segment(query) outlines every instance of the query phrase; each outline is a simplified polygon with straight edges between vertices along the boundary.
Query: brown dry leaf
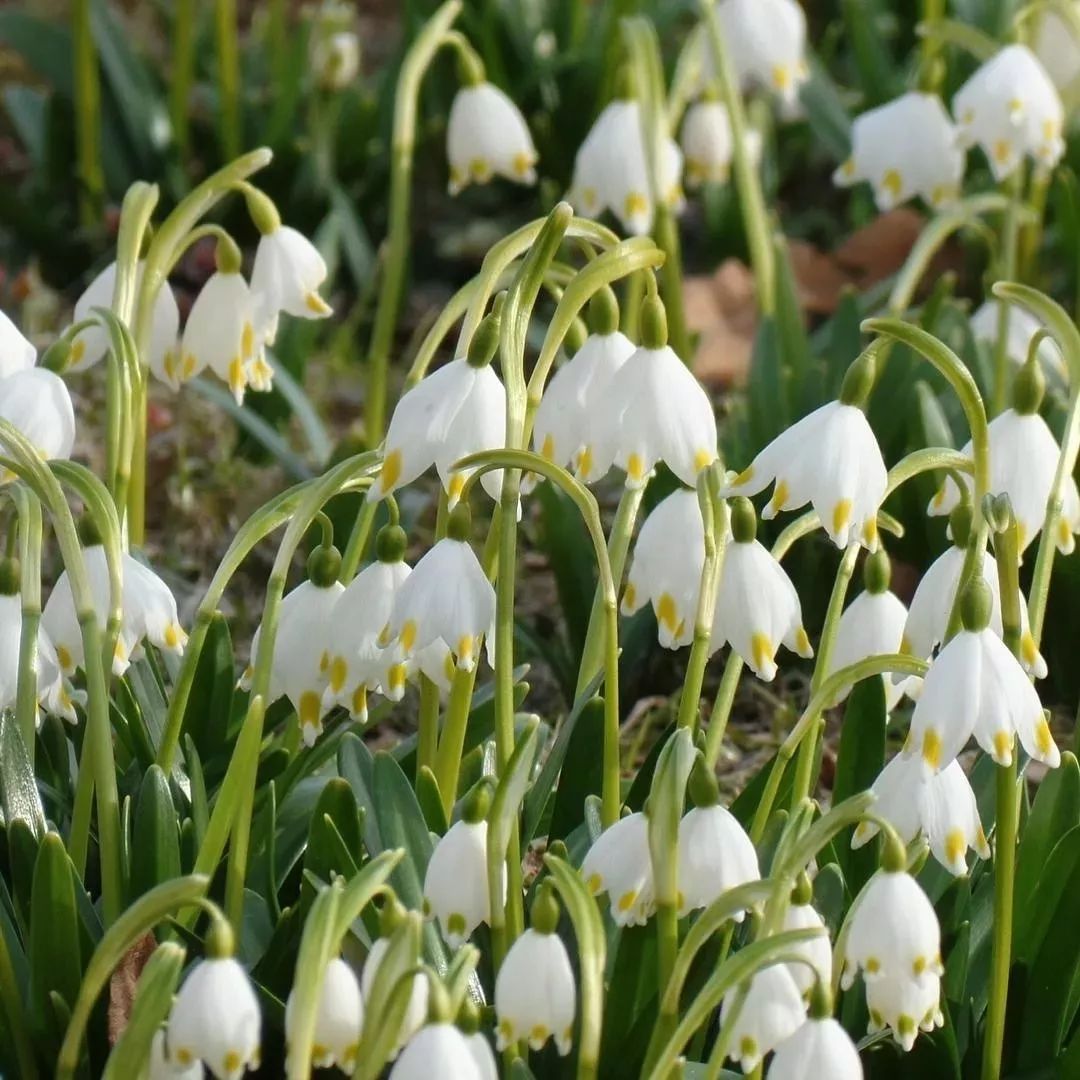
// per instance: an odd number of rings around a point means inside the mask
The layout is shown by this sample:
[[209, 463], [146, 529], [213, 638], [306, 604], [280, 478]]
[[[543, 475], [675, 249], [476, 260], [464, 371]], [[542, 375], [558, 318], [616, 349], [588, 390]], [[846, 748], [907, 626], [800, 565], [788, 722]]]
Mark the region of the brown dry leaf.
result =
[[688, 327], [700, 336], [692, 365], [695, 374], [707, 385], [717, 388], [726, 388], [745, 384], [748, 375], [758, 317], [753, 276], [748, 267], [737, 259], [726, 259], [712, 275], [700, 275], [687, 278], [684, 284], [684, 299]]
[[827, 254], [808, 242], [794, 239], [788, 241], [788, 252], [800, 302], [804, 311], [816, 315], [831, 315], [836, 311], [844, 290], [853, 284], [853, 278], [839, 264], [834, 256]]
[[114, 1045], [125, 1028], [131, 1015], [137, 983], [143, 969], [157, 946], [156, 938], [152, 932], [148, 932], [133, 945], [124, 956], [111, 977], [109, 991], [109, 1001], [107, 1019], [109, 1044]]
[[[860, 289], [866, 289], [888, 278], [900, 270], [926, 223], [926, 216], [909, 207], [902, 207], [880, 215], [866, 226], [852, 234], [835, 252], [836, 259], [841, 268], [850, 273]], [[932, 280], [948, 269], [954, 269], [960, 266], [955, 245], [947, 244], [932, 262], [925, 279]]]

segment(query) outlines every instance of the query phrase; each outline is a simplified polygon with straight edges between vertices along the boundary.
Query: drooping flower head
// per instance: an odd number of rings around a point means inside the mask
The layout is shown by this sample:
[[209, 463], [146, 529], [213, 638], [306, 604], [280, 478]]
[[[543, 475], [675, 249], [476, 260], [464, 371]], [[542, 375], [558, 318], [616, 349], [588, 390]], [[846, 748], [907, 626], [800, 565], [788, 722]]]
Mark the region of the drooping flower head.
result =
[[[751, 980], [749, 990], [732, 1028], [728, 1057], [739, 1062], [744, 1073], [750, 1074], [766, 1055], [796, 1032], [802, 1025], [806, 1016], [806, 1003], [786, 964], [776, 964], [758, 970]], [[727, 1019], [727, 1015], [740, 995], [740, 986], [725, 994], [721, 1009], [721, 1024]]]
[[[336, 957], [331, 959], [325, 970], [316, 1010], [312, 1049], [312, 1065], [317, 1068], [339, 1067], [343, 1072], [350, 1072], [355, 1064], [360, 1039], [364, 1013], [360, 985], [351, 967], [341, 958]], [[292, 1041], [294, 1019], [294, 993], [290, 993], [285, 1010], [285, 1030], [287, 1044]]]
[[581, 867], [581, 873], [588, 889], [593, 895], [608, 894], [612, 919], [619, 926], [644, 925], [655, 909], [655, 892], [648, 838], [648, 819], [643, 812], [635, 812], [624, 817], [606, 829], [589, 848]]
[[[705, 183], [723, 184], [728, 181], [734, 154], [733, 138], [727, 107], [720, 101], [707, 97], [689, 106], [682, 123], [681, 144], [685, 162], [686, 183], [688, 187], [697, 187]], [[752, 129], [746, 132], [745, 141], [749, 157], [755, 165], [759, 164], [762, 153], [762, 139], [759, 131]]]
[[940, 207], [957, 198], [964, 169], [964, 155], [957, 145], [955, 129], [939, 98], [931, 94], [909, 92], [894, 100], [861, 114], [852, 125], [852, 154], [834, 174], [834, 183], [844, 187], [865, 181], [872, 186], [878, 208], [884, 213], [914, 197], [920, 197], [933, 207]]
[[[71, 456], [75, 437], [75, 417], [71, 397], [63, 378], [46, 368], [33, 367], [23, 370], [19, 370], [0, 378], [0, 418], [12, 424], [36, 450], [43, 460], [66, 460]], [[0, 480], [11, 480], [11, 473], [0, 467]], [[0, 448], [4, 442], [0, 436]]]
[[953, 112], [959, 128], [959, 138], [963, 146], [979, 145], [986, 154], [995, 177], [999, 181], [1011, 175], [1027, 155], [1042, 168], [1052, 168], [1060, 159], [1064, 150], [1062, 133], [1064, 114], [1062, 102], [1049, 76], [1032, 51], [1022, 43], [1007, 46], [979, 67], [957, 93], [953, 102]]
[[715, 604], [710, 654], [727, 642], [762, 681], [771, 681], [777, 673], [776, 652], [781, 644], [805, 658], [813, 657], [813, 650], [802, 623], [801, 604], [794, 586], [774, 556], [756, 540], [756, 516], [748, 499], [740, 498], [733, 501], [731, 519], [733, 537], [726, 550]]
[[865, 353], [849, 368], [839, 399], [817, 409], [776, 437], [728, 487], [725, 494], [754, 495], [774, 483], [773, 495], [762, 515], [767, 521], [782, 511], [799, 509], [810, 501], [830, 539], [841, 549], [854, 539], [873, 551], [878, 545], [877, 514], [887, 488], [887, 473], [880, 448], [863, 411], [874, 380], [875, 363], [872, 351]]
[[4, 312], [0, 311], [0, 378], [34, 367], [36, 362], [37, 352], [34, 346], [18, 329], [12, 321]]
[[807, 26], [805, 15], [797, 0], [719, 0], [717, 11], [728, 57], [734, 68], [736, 76], [744, 88], [762, 87], [772, 91], [787, 106], [792, 106], [809, 74], [805, 59]]

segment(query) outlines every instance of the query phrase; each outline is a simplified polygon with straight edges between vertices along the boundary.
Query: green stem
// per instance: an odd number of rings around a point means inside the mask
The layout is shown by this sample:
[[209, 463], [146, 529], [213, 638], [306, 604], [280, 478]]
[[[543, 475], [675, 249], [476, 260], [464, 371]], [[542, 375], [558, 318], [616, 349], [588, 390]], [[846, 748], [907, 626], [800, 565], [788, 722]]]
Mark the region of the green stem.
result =
[[1032, 176], [1028, 202], [1034, 219], [1024, 226], [1021, 232], [1018, 262], [1018, 273], [1021, 279], [1030, 281], [1042, 241], [1048, 196], [1053, 175], [1050, 171], [1035, 170]]
[[236, 0], [215, 0], [215, 40], [217, 61], [219, 135], [223, 157], [230, 160], [238, 156], [242, 146], [242, 121], [239, 91], [240, 71]]
[[368, 381], [366, 407], [366, 438], [369, 448], [377, 447], [383, 439], [385, 427], [388, 367], [403, 287], [409, 244], [411, 189], [420, 85], [432, 61], [461, 10], [461, 0], [447, 0], [432, 16], [409, 49], [402, 64], [396, 89], [391, 155], [389, 222], [381, 280], [368, 355]]
[[345, 584], [351, 582], [359, 570], [370, 536], [379, 504], [370, 500], [365, 500], [357, 516], [344, 553], [339, 578]]
[[22, 608], [22, 620], [19, 652], [16, 706], [16, 718], [31, 766], [34, 762], [36, 725], [38, 709], [38, 681], [39, 667], [38, 642], [41, 617], [41, 576], [42, 518], [40, 501], [22, 485], [16, 487], [13, 497], [17, 509], [19, 525], [19, 555], [21, 567], [20, 591]]
[[[1024, 169], [1019, 167], [1009, 179], [1007, 185], [1008, 201], [1002, 224], [1000, 269], [999, 280], [1014, 281], [1017, 275], [1020, 232], [1019, 218], [1024, 176]], [[1009, 303], [1004, 300], [998, 300], [998, 320], [994, 359], [994, 381], [990, 415], [995, 416], [1004, 410], [1007, 404], [1010, 380], [1010, 359], [1008, 349]]]
[[758, 307], [764, 317], [772, 316], [776, 307], [776, 278], [775, 255], [766, 205], [759, 176], [747, 140], [747, 125], [742, 96], [712, 0], [700, 0], [701, 7], [716, 66], [717, 80], [730, 122], [733, 156], [733, 168], [757, 289]]
[[181, 159], [186, 158], [189, 145], [189, 99], [193, 81], [195, 60], [195, 28], [196, 0], [176, 0], [174, 7], [172, 67], [169, 92], [170, 112], [173, 133]]
[[705, 762], [711, 768], [715, 768], [718, 761], [720, 752], [744, 663], [739, 655], [733, 651], [729, 656], [724, 669], [706, 731]]
[[419, 692], [418, 731], [416, 766], [417, 782], [424, 768], [435, 770], [439, 731], [439, 689], [426, 675], [421, 674]]
[[[621, 583], [626, 560], [640, 506], [645, 489], [626, 487], [622, 493], [611, 529], [608, 542], [608, 558], [611, 569], [611, 576], [617, 590]], [[604, 617], [604, 582], [600, 580], [596, 589], [579, 670], [575, 698], [581, 695], [601, 670], [603, 662], [606, 629]]]
[[678, 929], [678, 915], [676, 905], [669, 903], [657, 904], [656, 919], [659, 974], [658, 989], [662, 998], [674, 971], [679, 948]]
[[73, 0], [71, 7], [78, 167], [80, 221], [85, 227], [98, 224], [104, 200], [104, 178], [100, 154], [101, 132], [101, 98], [97, 51], [93, 37], [91, 21], [92, 0]]
[[94, 775], [86, 756], [81, 755], [77, 769], [75, 790], [67, 846], [72, 863], [81, 879], [85, 877], [85, 871], [88, 854], [94, 795]]
[[433, 755], [434, 770], [448, 821], [456, 800], [463, 751], [476, 672], [475, 667], [470, 671], [457, 670], [453, 679], [441, 736], [438, 741], [437, 753]]

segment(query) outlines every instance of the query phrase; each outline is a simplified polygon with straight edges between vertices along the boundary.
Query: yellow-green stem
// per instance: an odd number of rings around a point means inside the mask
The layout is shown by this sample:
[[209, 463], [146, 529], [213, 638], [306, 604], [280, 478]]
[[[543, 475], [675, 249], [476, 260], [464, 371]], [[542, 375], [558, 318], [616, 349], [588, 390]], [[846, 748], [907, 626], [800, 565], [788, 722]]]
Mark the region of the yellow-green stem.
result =
[[73, 0], [71, 7], [78, 165], [80, 222], [85, 226], [96, 225], [100, 219], [104, 197], [104, 178], [101, 160], [101, 98], [97, 51], [93, 37], [91, 21], [92, 0]]
[[186, 157], [189, 145], [189, 99], [194, 76], [196, 0], [175, 0], [173, 21], [172, 48], [172, 66], [169, 91], [170, 112], [173, 134], [181, 159]]
[[[1014, 281], [1017, 275], [1020, 234], [1020, 212], [1025, 170], [1020, 166], [1007, 181], [1008, 201], [1002, 224], [999, 280]], [[999, 300], [997, 334], [994, 357], [994, 379], [990, 415], [995, 417], [1007, 407], [1009, 389], [1011, 361], [1008, 348], [1008, 335], [1010, 307], [1007, 301]]]
[[452, 684], [442, 732], [438, 742], [438, 748], [432, 763], [442, 799], [443, 807], [448, 820], [456, 800], [462, 757], [476, 672], [475, 667], [470, 671], [456, 670]]
[[230, 161], [240, 153], [242, 146], [242, 121], [239, 91], [240, 81], [240, 68], [236, 0], [215, 0], [215, 38], [217, 67], [219, 135], [223, 156]]

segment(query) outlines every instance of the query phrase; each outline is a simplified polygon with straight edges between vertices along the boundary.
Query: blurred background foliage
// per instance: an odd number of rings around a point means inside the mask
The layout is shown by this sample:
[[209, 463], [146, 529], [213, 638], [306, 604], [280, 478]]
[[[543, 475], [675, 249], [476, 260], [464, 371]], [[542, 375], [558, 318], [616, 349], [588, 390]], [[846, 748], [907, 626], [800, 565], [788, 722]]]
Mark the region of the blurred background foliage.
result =
[[[369, 0], [331, 6], [278, 1], [183, 0], [139, 2], [29, 0], [0, 7], [0, 301], [44, 344], [90, 277], [112, 257], [119, 200], [136, 178], [160, 184], [163, 210], [239, 150], [266, 144], [276, 156], [259, 182], [278, 203], [284, 220], [315, 238], [331, 268], [334, 321], [290, 324], [276, 345], [276, 388], [239, 411], [215, 388], [198, 384], [202, 426], [188, 415], [199, 406], [160, 394], [153, 419], [158, 533], [152, 538], [192, 595], [219, 552], [205, 549], [220, 532], [195, 516], [210, 513], [226, 523], [282, 480], [310, 475], [362, 438], [364, 356], [386, 227], [395, 82], [407, 44], [437, 5], [434, 0]], [[782, 257], [784, 303], [776, 320], [758, 320], [735, 191], [726, 185], [692, 193], [681, 221], [688, 315], [698, 340], [694, 369], [716, 397], [727, 464], [738, 468], [786, 425], [835, 394], [846, 366], [861, 348], [860, 319], [880, 308], [927, 217], [909, 206], [880, 216], [866, 187], [837, 191], [830, 175], [847, 154], [850, 118], [913, 85], [919, 47], [919, 4], [868, 0], [807, 0], [812, 75], [795, 115], [776, 117], [766, 100], [750, 102], [751, 117], [765, 137], [763, 172]], [[670, 77], [698, 10], [693, 0], [467, 0], [458, 25], [480, 51], [490, 76], [524, 109], [540, 154], [540, 182], [532, 190], [495, 182], [449, 198], [444, 143], [447, 111], [458, 82], [452, 55], [442, 56], [423, 88], [414, 179], [413, 245], [393, 371], [401, 378], [423, 333], [454, 289], [472, 275], [492, 241], [549, 209], [568, 187], [576, 151], [616, 82], [620, 17], [641, 11], [655, 21]], [[570, 693], [595, 570], [575, 516], [556, 492], [541, 490], [524, 523], [538, 565], [550, 570], [521, 605], [520, 646], [550, 672], [552, 693]], [[896, 348], [870, 413], [889, 463], [919, 445], [966, 442], [963, 420], [936, 374]], [[976, 230], [950, 241], [927, 275], [914, 317], [960, 353], [983, 382], [987, 360], [973, 340], [968, 320], [993, 273], [992, 238]], [[1034, 283], [1074, 310], [1080, 284], [1080, 194], [1075, 177], [1080, 145], [1074, 138], [1054, 183]], [[101, 191], [88, 191], [75, 169], [77, 83], [73, 26], [88, 18], [100, 73]], [[1068, 661], [1080, 608], [1080, 573], [1075, 560], [1058, 560], [1048, 627], [1051, 699], [1072, 702], [1080, 691], [1080, 671]], [[902, 595], [945, 544], [943, 519], [926, 519], [930, 479], [889, 508], [909, 526], [891, 545]], [[681, 657], [655, 655], [648, 611], [625, 634], [624, 663], [630, 700], [668, 695], [679, 683]], [[823, 539], [797, 547], [790, 564], [812, 631], [820, 626], [836, 554]], [[333, 28], [356, 34], [359, 70], [342, 85], [320, 76], [316, 43]], [[1014, 0], [951, 0], [950, 17], [999, 37], [1018, 7]], [[210, 249], [195, 248], [173, 278], [183, 311], [213, 266]], [[946, 101], [976, 65], [970, 55], [948, 44], [941, 51]], [[972, 154], [967, 191], [993, 188], [985, 162]], [[240, 207], [222, 221], [244, 242], [254, 239]], [[422, 531], [432, 509], [423, 498], [404, 512]], [[222, 61], [236, 35], [235, 99]], [[235, 438], [222, 433], [221, 409], [238, 424]], [[342, 505], [335, 516], [346, 529], [356, 506]], [[1060, 404], [1047, 417], [1060, 429]]]

